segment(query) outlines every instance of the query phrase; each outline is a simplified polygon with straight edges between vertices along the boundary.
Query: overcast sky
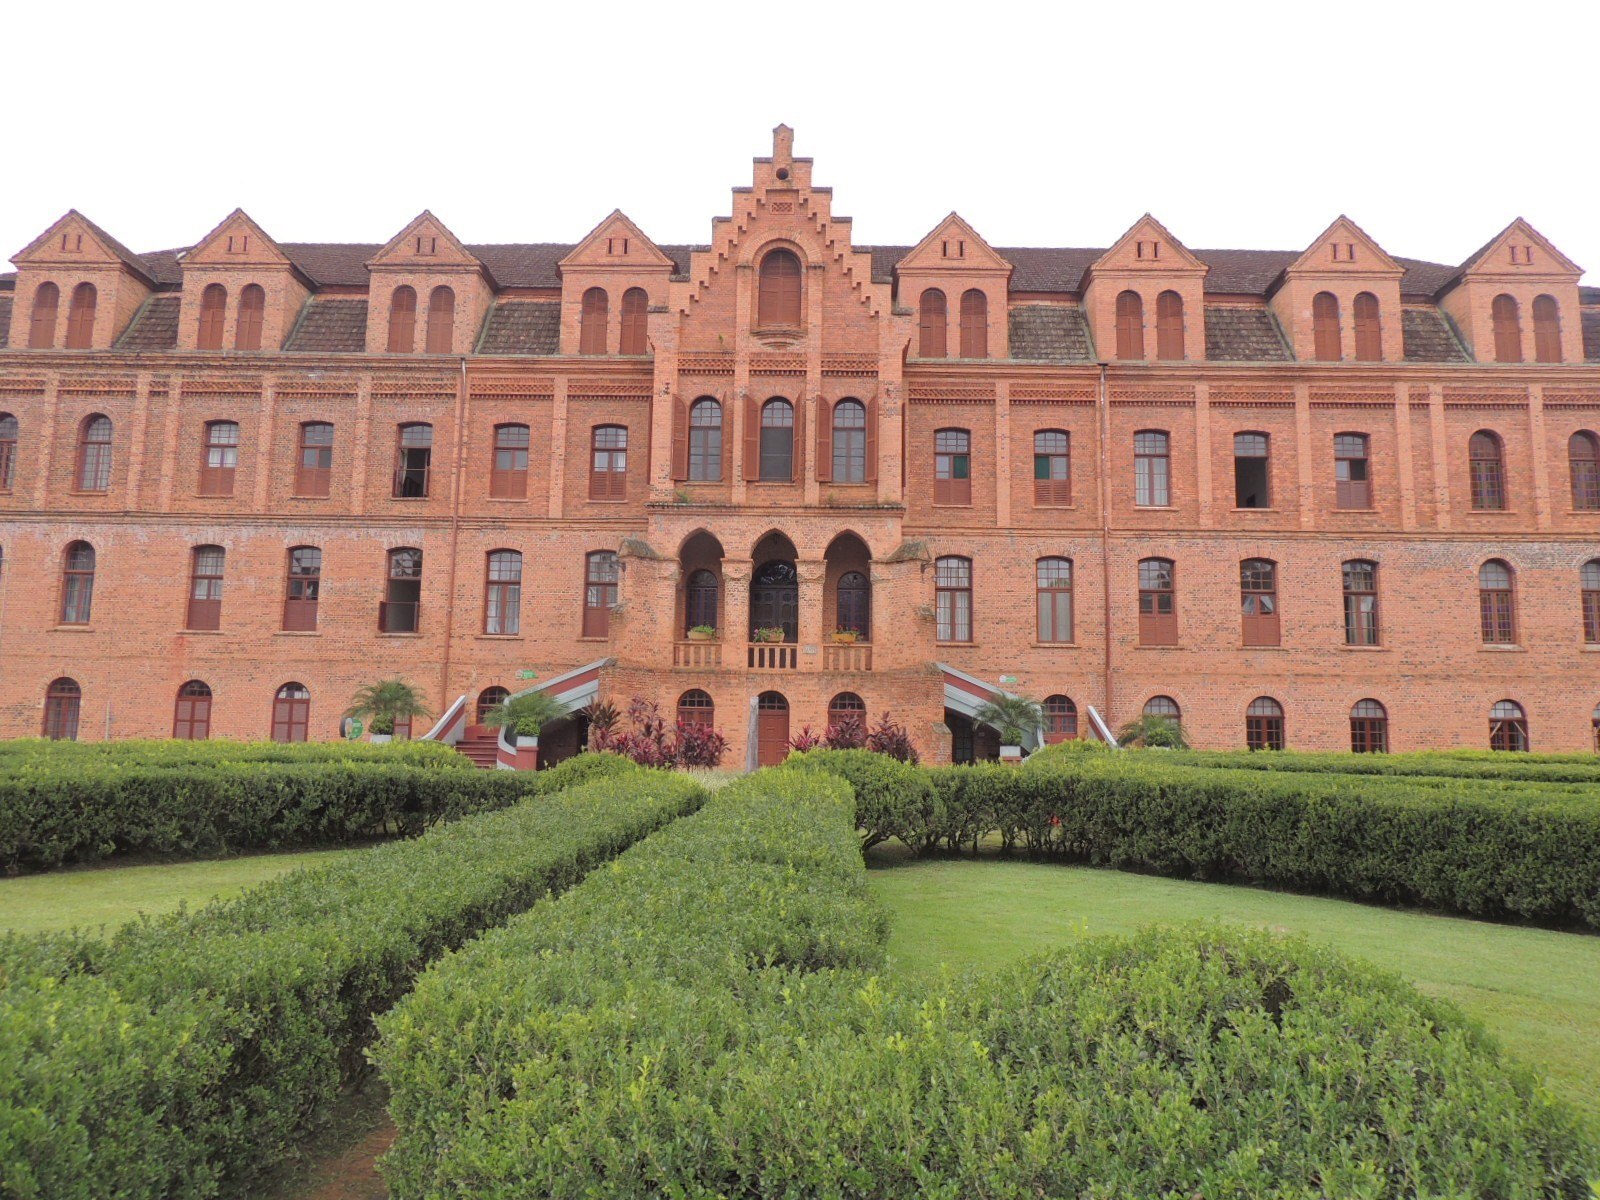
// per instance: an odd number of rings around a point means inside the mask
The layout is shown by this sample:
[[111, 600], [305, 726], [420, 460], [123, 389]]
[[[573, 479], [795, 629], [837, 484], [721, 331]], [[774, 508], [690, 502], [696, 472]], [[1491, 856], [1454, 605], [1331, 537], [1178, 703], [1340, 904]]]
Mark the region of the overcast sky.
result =
[[279, 241], [385, 241], [422, 208], [431, 208], [466, 242], [575, 241], [617, 206], [659, 242], [702, 242], [782, 120], [862, 243], [914, 243], [953, 208], [995, 245], [1106, 246], [1148, 209], [1190, 247], [1302, 248], [1343, 211], [1393, 253], [1455, 264], [1522, 214], [1600, 283], [1600, 3], [1363, 2], [1016, 4], [1001, 0], [963, 6], [787, 3], [524, 4], [426, 3], [113, 4], [8, 5], [0, 19], [12, 116], [0, 148], [0, 250], [15, 254], [69, 207], [77, 207], [137, 251], [190, 245], [240, 205]]

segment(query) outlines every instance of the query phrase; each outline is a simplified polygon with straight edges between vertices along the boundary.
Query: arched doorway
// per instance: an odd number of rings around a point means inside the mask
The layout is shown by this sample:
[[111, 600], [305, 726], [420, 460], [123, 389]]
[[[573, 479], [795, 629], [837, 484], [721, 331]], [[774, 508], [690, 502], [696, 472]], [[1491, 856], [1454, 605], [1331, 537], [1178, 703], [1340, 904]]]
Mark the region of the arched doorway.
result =
[[757, 765], [761, 767], [777, 765], [786, 758], [789, 747], [789, 707], [784, 695], [769, 690], [760, 694], [757, 705]]
[[724, 553], [721, 543], [705, 530], [699, 530], [686, 539], [680, 550], [679, 561], [683, 580], [680, 604], [680, 636], [687, 636], [690, 629], [710, 627], [720, 635], [722, 622], [721, 576]]
[[42, 732], [44, 737], [53, 740], [76, 740], [78, 733], [81, 698], [81, 690], [77, 682], [70, 678], [62, 677], [53, 681], [48, 688], [45, 702]]
[[845, 532], [834, 538], [825, 552], [826, 574], [824, 623], [825, 633], [836, 630], [854, 633], [860, 642], [871, 642], [871, 556], [867, 546], [856, 534]]
[[298, 743], [308, 741], [310, 692], [298, 681], [284, 684], [277, 692], [274, 700], [272, 724], [272, 740], [282, 743]]
[[752, 640], [756, 639], [756, 631], [763, 629], [782, 629], [784, 643], [798, 642], [798, 577], [795, 560], [797, 556], [792, 542], [780, 533], [766, 535], [758, 544], [753, 558], [757, 565], [752, 575], [750, 597], [750, 627]]
[[178, 693], [175, 706], [173, 735], [174, 739], [203, 740], [208, 739], [212, 698], [212, 691], [204, 681], [192, 680], [183, 685]]

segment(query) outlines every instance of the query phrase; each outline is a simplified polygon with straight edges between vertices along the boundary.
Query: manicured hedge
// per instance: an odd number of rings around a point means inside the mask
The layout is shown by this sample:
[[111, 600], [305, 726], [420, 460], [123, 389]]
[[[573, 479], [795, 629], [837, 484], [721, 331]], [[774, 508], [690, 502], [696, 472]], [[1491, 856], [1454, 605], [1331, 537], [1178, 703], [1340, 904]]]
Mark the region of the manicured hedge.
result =
[[0, 776], [31, 770], [79, 770], [102, 766], [178, 767], [219, 762], [265, 762], [298, 763], [363, 761], [472, 770], [471, 762], [442, 743], [416, 740], [377, 744], [358, 742], [285, 743], [171, 739], [79, 742], [33, 738], [0, 741]]
[[326, 867], [291, 873], [229, 901], [127, 927], [108, 942], [72, 937], [0, 939], [0, 1193], [25, 1200], [89, 1200], [210, 1196], [222, 1177], [240, 1178], [288, 1153], [361, 1063], [374, 1014], [390, 1006], [428, 962], [551, 893], [569, 887], [599, 863], [701, 803], [704, 793], [691, 779], [627, 766], [620, 774], [500, 811], [465, 818], [413, 839], [356, 852]]
[[1516, 781], [1539, 783], [1600, 785], [1600, 754], [1536, 755], [1512, 752], [1464, 751], [1376, 754], [1235, 751], [1231, 752], [1172, 752], [1173, 763], [1203, 767], [1270, 771]]

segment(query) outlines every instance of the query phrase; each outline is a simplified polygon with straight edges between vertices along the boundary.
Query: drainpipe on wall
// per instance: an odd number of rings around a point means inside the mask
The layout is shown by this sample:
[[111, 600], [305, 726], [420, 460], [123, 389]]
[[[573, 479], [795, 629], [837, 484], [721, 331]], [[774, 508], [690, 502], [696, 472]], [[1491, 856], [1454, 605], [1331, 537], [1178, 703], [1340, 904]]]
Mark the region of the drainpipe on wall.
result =
[[455, 460], [452, 483], [452, 506], [449, 539], [449, 561], [440, 700], [443, 709], [449, 706], [449, 685], [457, 579], [459, 526], [465, 461], [464, 412], [467, 389], [467, 358], [463, 354], [459, 359], [459, 371], [456, 402], [455, 427]]
[[1100, 413], [1099, 462], [1099, 501], [1101, 520], [1101, 548], [1103, 619], [1104, 716], [1108, 726], [1113, 726], [1113, 648], [1111, 618], [1109, 547], [1110, 531], [1109, 490], [1109, 401], [1107, 377], [1108, 362], [1098, 362], [1099, 370], [1097, 403]]

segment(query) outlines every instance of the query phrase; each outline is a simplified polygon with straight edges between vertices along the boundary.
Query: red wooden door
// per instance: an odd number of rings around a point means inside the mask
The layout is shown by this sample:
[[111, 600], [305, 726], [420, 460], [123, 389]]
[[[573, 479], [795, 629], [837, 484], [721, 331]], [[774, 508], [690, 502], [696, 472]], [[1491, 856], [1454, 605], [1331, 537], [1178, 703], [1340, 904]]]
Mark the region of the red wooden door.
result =
[[789, 737], [789, 709], [786, 699], [780, 694], [773, 692], [761, 693], [758, 702], [757, 739], [758, 758], [756, 763], [761, 767], [772, 766], [781, 763], [787, 757]]

